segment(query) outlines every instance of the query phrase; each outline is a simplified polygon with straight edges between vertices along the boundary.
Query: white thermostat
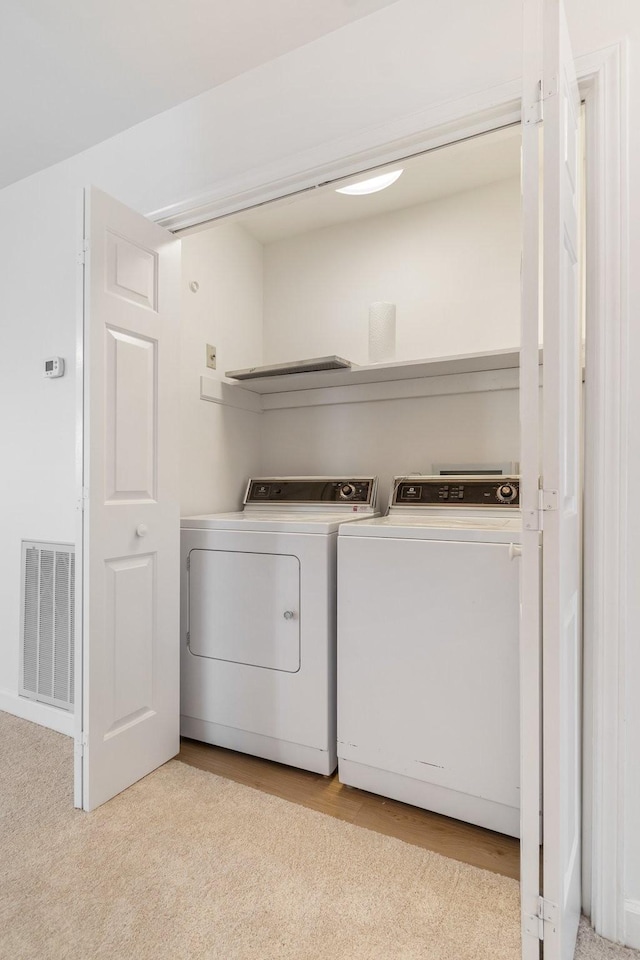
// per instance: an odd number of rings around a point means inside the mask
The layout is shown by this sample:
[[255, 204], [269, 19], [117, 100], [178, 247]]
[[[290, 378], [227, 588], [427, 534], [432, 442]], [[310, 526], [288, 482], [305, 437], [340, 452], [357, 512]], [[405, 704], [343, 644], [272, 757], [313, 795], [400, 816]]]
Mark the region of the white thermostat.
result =
[[56, 378], [64, 376], [65, 366], [65, 362], [63, 358], [59, 357], [53, 357], [45, 360], [44, 369], [44, 376], [48, 378]]

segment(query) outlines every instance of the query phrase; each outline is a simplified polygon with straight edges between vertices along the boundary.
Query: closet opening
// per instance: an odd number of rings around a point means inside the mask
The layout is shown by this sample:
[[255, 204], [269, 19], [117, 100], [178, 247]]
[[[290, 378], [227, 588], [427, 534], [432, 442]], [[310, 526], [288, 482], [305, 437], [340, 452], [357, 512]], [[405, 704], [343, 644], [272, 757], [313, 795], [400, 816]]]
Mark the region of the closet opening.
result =
[[[386, 514], [397, 476], [482, 474], [517, 476], [520, 445], [518, 375], [520, 341], [521, 179], [521, 125], [512, 124], [253, 207], [180, 232], [182, 243], [182, 516], [238, 511], [249, 477], [358, 475], [378, 477], [378, 509]], [[428, 789], [448, 791], [441, 769], [447, 762], [470, 765], [474, 732], [482, 726], [476, 711], [500, 703], [485, 736], [502, 738], [495, 756], [510, 755], [495, 784], [496, 807], [489, 819], [493, 830], [464, 820], [463, 807], [443, 805], [449, 816], [429, 809], [403, 774], [386, 770], [382, 784], [374, 777], [367, 792], [351, 790], [334, 775], [329, 784], [310, 774], [192, 739], [183, 740], [182, 757], [196, 765], [248, 782], [258, 778], [265, 790], [364, 823], [467, 862], [516, 878], [519, 874], [518, 766], [517, 564], [510, 563], [507, 574], [516, 574], [510, 610], [511, 651], [498, 641], [480, 692], [476, 668], [452, 687], [451, 752], [438, 770], [438, 757], [421, 756], [421, 771], [440, 774]], [[203, 663], [183, 650], [182, 726], [193, 731], [193, 717], [215, 725], [220, 719], [203, 703]], [[244, 380], [247, 369], [291, 365], [333, 356], [349, 363], [346, 368], [274, 375], [270, 369]], [[341, 189], [395, 172], [391, 185], [370, 193], [342, 193]], [[415, 668], [394, 678], [391, 700], [405, 683], [405, 699], [416, 701]], [[394, 337], [374, 315], [379, 308], [395, 314]], [[511, 808], [508, 831], [500, 832], [499, 807]], [[408, 711], [404, 721], [414, 731], [421, 718]], [[364, 605], [380, 589], [365, 587]], [[394, 614], [375, 609], [373, 620]], [[381, 584], [390, 581], [382, 560]], [[447, 477], [449, 489], [466, 485]], [[397, 765], [407, 764], [399, 745]], [[364, 690], [353, 693], [364, 704]]]

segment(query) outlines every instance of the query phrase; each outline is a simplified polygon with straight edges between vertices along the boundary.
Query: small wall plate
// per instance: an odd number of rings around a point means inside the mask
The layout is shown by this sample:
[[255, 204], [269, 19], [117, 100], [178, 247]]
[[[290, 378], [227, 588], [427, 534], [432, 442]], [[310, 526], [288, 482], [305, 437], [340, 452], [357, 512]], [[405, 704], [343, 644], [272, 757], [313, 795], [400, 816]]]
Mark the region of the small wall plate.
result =
[[65, 371], [65, 363], [63, 358], [59, 357], [46, 358], [44, 365], [44, 376], [47, 378], [58, 378], [63, 376]]

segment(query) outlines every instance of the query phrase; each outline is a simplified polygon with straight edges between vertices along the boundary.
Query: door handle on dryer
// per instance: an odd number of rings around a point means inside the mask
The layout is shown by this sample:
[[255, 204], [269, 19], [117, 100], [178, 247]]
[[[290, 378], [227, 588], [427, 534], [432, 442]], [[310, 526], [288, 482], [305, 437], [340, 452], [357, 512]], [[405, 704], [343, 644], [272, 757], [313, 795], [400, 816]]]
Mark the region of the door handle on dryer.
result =
[[522, 550], [521, 546], [511, 543], [509, 546], [509, 559], [512, 561], [522, 556]]

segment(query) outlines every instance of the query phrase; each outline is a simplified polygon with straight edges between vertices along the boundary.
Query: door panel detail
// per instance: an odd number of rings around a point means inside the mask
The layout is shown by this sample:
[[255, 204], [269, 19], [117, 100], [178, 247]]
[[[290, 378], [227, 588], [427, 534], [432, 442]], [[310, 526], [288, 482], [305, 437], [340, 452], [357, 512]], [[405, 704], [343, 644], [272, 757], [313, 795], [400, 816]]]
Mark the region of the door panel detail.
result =
[[106, 327], [106, 422], [105, 489], [107, 501], [156, 500], [157, 374], [157, 342]]
[[153, 710], [153, 666], [155, 587], [155, 555], [145, 555], [107, 561], [105, 565], [106, 577], [105, 597], [106, 601], [106, 635], [111, 656], [111, 678], [113, 694], [112, 722], [106, 733], [105, 739], [135, 718]]
[[[566, 726], [563, 732], [563, 738], [569, 746], [567, 758], [565, 809], [563, 816], [565, 820], [572, 827], [561, 834], [563, 849], [563, 863], [567, 864], [566, 873], [567, 879], [571, 876], [579, 850], [580, 836], [580, 813], [581, 801], [580, 780], [581, 733], [579, 716], [572, 713], [563, 718]], [[577, 598], [573, 599], [565, 625], [564, 634], [569, 639], [563, 651], [562, 666], [562, 688], [570, 700], [579, 702], [581, 683], [581, 664], [578, 652], [580, 647], [579, 628], [580, 622], [576, 604]]]
[[106, 236], [107, 244], [107, 266], [106, 289], [109, 293], [155, 311], [157, 307], [157, 257], [155, 253], [107, 230]]

